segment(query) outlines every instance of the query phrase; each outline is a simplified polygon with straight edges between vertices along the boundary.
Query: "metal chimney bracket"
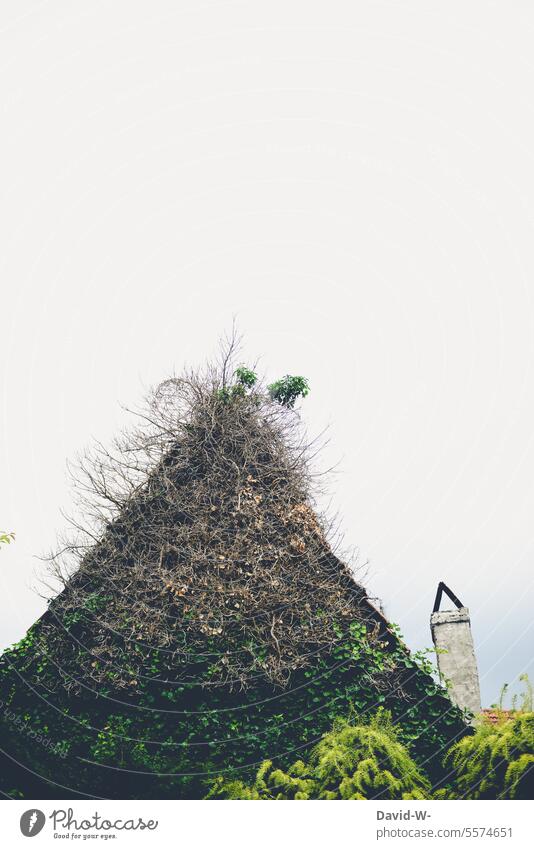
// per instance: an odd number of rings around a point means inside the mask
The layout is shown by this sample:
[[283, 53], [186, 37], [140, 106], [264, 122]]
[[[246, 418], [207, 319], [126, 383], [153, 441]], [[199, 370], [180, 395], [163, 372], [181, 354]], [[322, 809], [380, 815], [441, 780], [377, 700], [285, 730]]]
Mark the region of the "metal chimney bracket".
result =
[[433, 614], [439, 611], [440, 607], [443, 591], [455, 605], [459, 609], [464, 607], [464, 606], [457, 597], [444, 582], [440, 581], [438, 587], [436, 595], [433, 610]]

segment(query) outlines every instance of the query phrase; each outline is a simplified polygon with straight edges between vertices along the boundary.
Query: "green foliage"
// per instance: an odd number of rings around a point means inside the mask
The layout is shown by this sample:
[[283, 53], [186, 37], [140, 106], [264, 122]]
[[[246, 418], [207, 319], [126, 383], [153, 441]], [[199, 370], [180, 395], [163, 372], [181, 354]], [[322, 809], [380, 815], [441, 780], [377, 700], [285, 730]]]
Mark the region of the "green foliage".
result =
[[[111, 798], [202, 798], [206, 793], [206, 778], [224, 774], [226, 783], [240, 780], [253, 793], [256, 765], [270, 757], [279, 769], [266, 768], [270, 787], [291, 785], [294, 799], [310, 791], [307, 781], [319, 779], [306, 774], [290, 752], [299, 749], [304, 762], [315, 769], [326, 768], [329, 741], [362, 747], [365, 733], [378, 754], [382, 745], [392, 765], [379, 764], [381, 773], [373, 772], [370, 763], [354, 769], [341, 789], [342, 777], [334, 789], [324, 785], [324, 792], [355, 793], [371, 786], [376, 793], [413, 793], [420, 784], [415, 772], [413, 789], [396, 770], [406, 763], [393, 741], [382, 712], [382, 731], [365, 726], [365, 717], [374, 715], [380, 705], [391, 712], [396, 723], [394, 737], [434, 782], [441, 779], [441, 754], [453, 738], [465, 731], [460, 712], [452, 706], [440, 686], [427, 676], [400, 643], [388, 647], [369, 639], [365, 622], [353, 621], [347, 629], [339, 628], [338, 638], [329, 655], [317, 656], [307, 668], [294, 672], [288, 690], [271, 686], [262, 678], [245, 691], [223, 687], [206, 690], [211, 661], [208, 657], [196, 666], [197, 680], [179, 682], [179, 662], [154, 653], [150, 679], [140, 679], [141, 694], [131, 706], [108, 699], [104, 687], [99, 694], [85, 689], [78, 695], [49, 690], [57, 670], [38, 626], [0, 659], [0, 699], [29, 726], [69, 752], [67, 758], [59, 759], [43, 747], [37, 746], [4, 714], [0, 720], [9, 755], [39, 774], [91, 795], [97, 786], [99, 795]], [[27, 798], [45, 798], [42, 783], [32, 786], [32, 774], [23, 769], [17, 786], [9, 769], [0, 780], [1, 790], [21, 789]], [[375, 679], [391, 670], [402, 675], [410, 697], [401, 700], [394, 689], [377, 692]], [[326, 732], [327, 738], [319, 762], [306, 754]], [[347, 732], [339, 722], [328, 737], [337, 716], [352, 713], [362, 718], [347, 724]], [[127, 671], [131, 658], [116, 647], [115, 661], [120, 668]], [[53, 784], [49, 798], [56, 798], [59, 791]], [[368, 727], [365, 732], [352, 732], [352, 727]], [[241, 784], [234, 784], [235, 793], [244, 792]], [[222, 653], [225, 645], [214, 643]], [[70, 626], [81, 629], [82, 621]], [[380, 743], [382, 732], [389, 738]], [[76, 638], [85, 639], [81, 630]]]
[[106, 604], [113, 599], [113, 595], [102, 595], [96, 592], [92, 592], [86, 598], [83, 605], [83, 609], [88, 610], [94, 613], [97, 613], [105, 608]]
[[[532, 684], [527, 673], [524, 673], [519, 676], [519, 680], [524, 686], [523, 690], [518, 694], [514, 694], [512, 698], [511, 707], [512, 711], [531, 712], [534, 710], [534, 694]], [[498, 702], [491, 707], [503, 713], [506, 710], [505, 703], [509, 688], [509, 684], [505, 683], [501, 688]]]
[[246, 366], [240, 366], [235, 370], [234, 375], [237, 381], [230, 385], [226, 385], [216, 391], [216, 395], [218, 399], [224, 403], [235, 401], [246, 397], [248, 392], [254, 387], [258, 379], [257, 374]]
[[501, 688], [499, 695], [499, 699], [498, 703], [493, 706], [500, 710], [504, 710], [504, 704], [507, 693], [509, 687], [508, 683], [504, 683]]
[[[287, 408], [293, 408], [298, 397], [306, 397], [309, 393], [309, 384], [307, 379], [301, 376], [287, 375], [266, 387], [271, 398]], [[218, 389], [216, 394], [218, 399], [226, 403], [245, 397], [258, 383], [258, 376], [254, 371], [245, 366], [240, 366], [234, 371], [235, 382]]]
[[298, 397], [305, 397], [310, 393], [309, 384], [307, 379], [301, 376], [295, 376], [287, 375], [267, 387], [269, 391], [271, 398], [286, 407], [293, 408]]
[[309, 799], [316, 798], [316, 783], [311, 775], [310, 767], [302, 761], [297, 761], [285, 772], [280, 769], [273, 769], [273, 761], [265, 760], [261, 765], [252, 784], [247, 786], [243, 781], [233, 779], [227, 780], [220, 776], [214, 780], [206, 797], [208, 799], [249, 800], [256, 800]]
[[12, 532], [6, 533], [4, 532], [0, 532], [0, 544], [10, 544], [15, 538], [15, 534]]
[[519, 676], [519, 680], [526, 686], [522, 695], [521, 703], [518, 709], [523, 712], [534, 712], [534, 695], [532, 683], [530, 681], [527, 672]]
[[96, 760], [105, 762], [110, 761], [118, 765], [124, 763], [124, 756], [123, 752], [124, 742], [131, 724], [131, 720], [126, 719], [120, 715], [111, 715], [108, 719], [106, 726], [98, 733], [96, 741], [91, 753]]
[[235, 375], [239, 384], [249, 389], [253, 387], [257, 382], [258, 378], [256, 373], [250, 369], [244, 366], [239, 366], [235, 371]]
[[239, 398], [243, 398], [246, 395], [245, 388], [242, 384], [234, 384], [234, 385], [221, 388], [217, 390], [216, 395], [218, 400], [226, 404]]
[[453, 770], [452, 788], [444, 792], [442, 798], [491, 799], [532, 799], [534, 790], [534, 713], [527, 712], [509, 719], [504, 716], [494, 725], [488, 718], [481, 719], [474, 734], [464, 737], [450, 749], [445, 758], [445, 766]]
[[344, 720], [337, 720], [332, 731], [326, 733], [312, 751], [308, 763], [298, 759], [287, 771], [273, 768], [272, 760], [264, 761], [257, 773], [253, 784], [248, 786], [243, 782], [219, 777], [214, 781], [207, 798], [240, 799], [427, 799], [430, 793], [430, 783], [400, 742], [389, 712], [380, 709], [368, 723], [353, 724]]

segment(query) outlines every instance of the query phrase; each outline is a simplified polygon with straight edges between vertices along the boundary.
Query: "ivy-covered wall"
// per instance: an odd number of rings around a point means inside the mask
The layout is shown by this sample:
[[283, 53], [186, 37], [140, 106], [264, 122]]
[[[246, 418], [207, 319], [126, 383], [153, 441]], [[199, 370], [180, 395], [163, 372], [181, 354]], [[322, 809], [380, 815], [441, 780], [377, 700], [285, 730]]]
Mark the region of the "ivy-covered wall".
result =
[[[411, 656], [396, 636], [388, 644], [369, 641], [365, 624], [353, 622], [329, 654], [320, 656], [306, 669], [297, 671], [285, 689], [266, 683], [264, 679], [242, 691], [222, 686], [209, 687], [209, 664], [205, 664], [195, 683], [179, 686], [147, 681], [133, 699], [115, 692], [112, 685], [97, 692], [82, 688], [80, 694], [68, 693], [63, 685], [57, 686], [59, 672], [41, 640], [39, 623], [0, 660], [0, 696], [4, 759], [1, 790], [13, 796], [63, 798], [78, 794], [110, 798], [202, 798], [206, 793], [208, 779], [220, 774], [249, 779], [267, 756], [285, 768], [290, 765], [330, 729], [336, 716], [370, 716], [380, 705], [390, 710], [400, 730], [400, 741], [407, 744], [415, 761], [434, 784], [439, 783], [445, 749], [467, 730], [461, 715], [429, 674], [430, 668]], [[156, 651], [152, 658], [152, 676], [163, 681], [170, 677], [167, 663]], [[376, 682], [387, 672], [395, 672], [399, 687], [378, 692]], [[80, 627], [76, 621], [66, 627]]]

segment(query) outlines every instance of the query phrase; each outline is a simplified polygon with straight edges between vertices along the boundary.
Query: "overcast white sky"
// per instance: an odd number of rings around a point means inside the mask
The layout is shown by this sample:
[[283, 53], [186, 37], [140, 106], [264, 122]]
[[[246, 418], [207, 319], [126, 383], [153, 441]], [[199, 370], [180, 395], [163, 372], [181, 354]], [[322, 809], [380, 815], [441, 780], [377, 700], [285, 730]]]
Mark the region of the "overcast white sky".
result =
[[444, 579], [471, 610], [485, 705], [496, 699], [501, 684], [532, 668], [534, 531], [534, 256], [533, 5], [527, 2], [434, 2], [430, 0], [323, 2], [71, 2], [2, 0], [0, 15], [1, 323], [0, 529], [17, 531], [16, 544], [0, 551], [1, 646], [17, 640], [45, 607], [33, 590], [43, 567], [34, 557], [51, 547], [71, 501], [64, 464], [94, 436], [107, 441], [126, 420], [118, 402], [135, 404], [150, 385], [210, 354], [235, 313], [246, 336], [245, 359], [260, 356], [268, 378], [288, 372], [307, 375], [313, 390], [302, 409], [312, 434], [329, 424], [331, 440], [323, 463], [341, 462], [330, 490], [349, 543], [370, 561], [369, 589], [382, 597], [387, 615], [401, 626], [410, 647], [430, 646], [429, 617], [438, 580]]

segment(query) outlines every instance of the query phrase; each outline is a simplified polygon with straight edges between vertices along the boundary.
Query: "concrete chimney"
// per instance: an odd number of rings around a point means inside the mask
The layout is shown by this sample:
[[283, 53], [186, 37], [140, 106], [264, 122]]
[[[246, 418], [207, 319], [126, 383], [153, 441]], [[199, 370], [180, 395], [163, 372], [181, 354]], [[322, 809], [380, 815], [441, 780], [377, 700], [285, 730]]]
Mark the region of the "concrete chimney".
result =
[[[437, 650], [437, 665], [442, 682], [448, 686], [451, 698], [460, 708], [468, 710], [475, 714], [481, 713], [479, 678], [470, 623], [469, 611], [448, 588], [444, 583], [440, 581], [430, 622], [432, 638]], [[439, 611], [443, 591], [455, 605], [455, 609]]]

